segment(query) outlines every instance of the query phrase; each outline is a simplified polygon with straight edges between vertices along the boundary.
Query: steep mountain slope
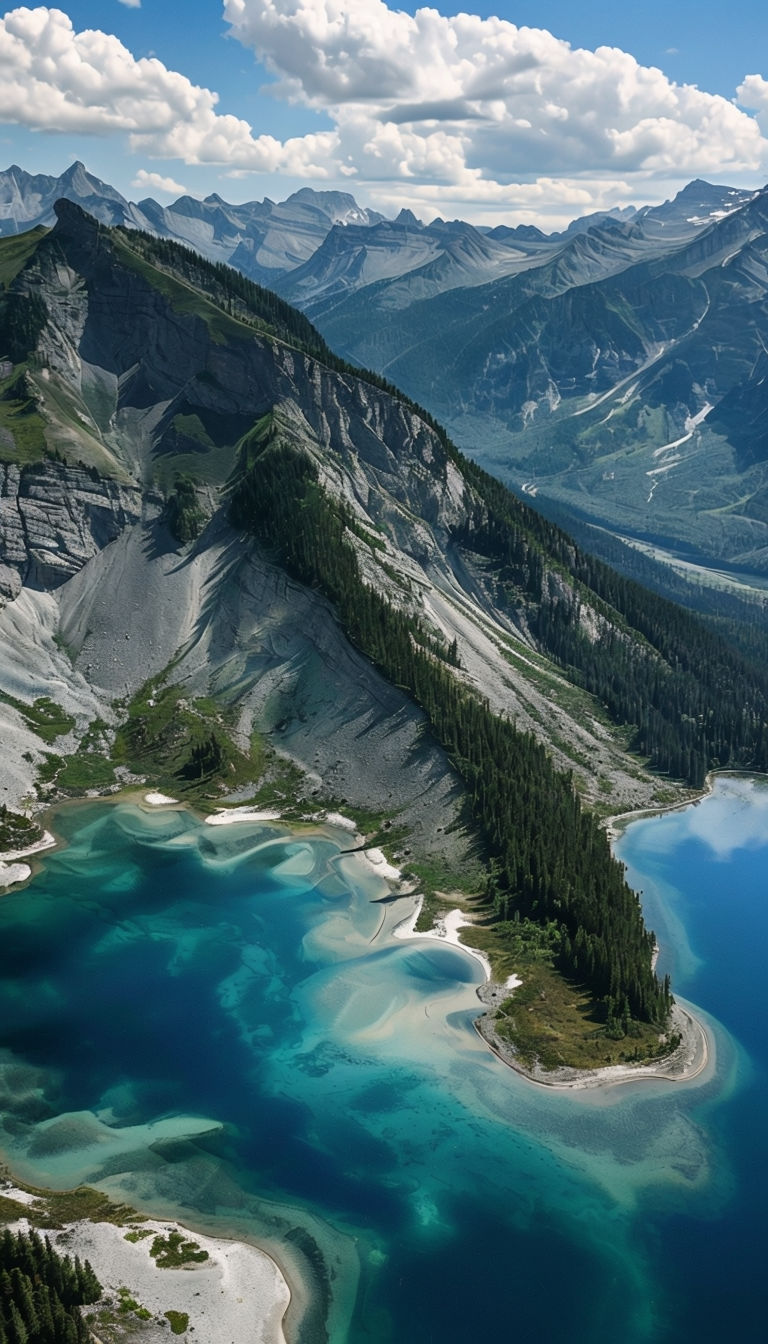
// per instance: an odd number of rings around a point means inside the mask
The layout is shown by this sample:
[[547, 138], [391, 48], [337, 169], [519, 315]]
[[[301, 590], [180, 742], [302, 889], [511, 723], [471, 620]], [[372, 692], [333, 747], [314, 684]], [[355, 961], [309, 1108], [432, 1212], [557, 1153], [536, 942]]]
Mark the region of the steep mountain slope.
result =
[[34, 786], [42, 798], [105, 785], [115, 764], [192, 796], [277, 788], [284, 800], [362, 806], [400, 830], [400, 853], [447, 863], [449, 872], [490, 863], [481, 887], [495, 938], [516, 914], [545, 928], [552, 964], [585, 984], [615, 1039], [632, 1019], [660, 1022], [669, 996], [651, 975], [651, 939], [594, 817], [581, 809], [577, 794], [618, 808], [670, 796], [627, 752], [628, 740], [657, 769], [698, 784], [711, 764], [768, 762], [768, 687], [757, 673], [677, 610], [616, 578], [461, 456], [429, 418], [368, 375], [358, 376], [333, 355], [305, 317], [228, 269], [137, 231], [106, 229], [70, 202], [58, 203], [56, 228], [6, 240], [0, 249], [0, 312], [3, 583], [10, 600], [0, 615], [0, 690], [7, 726], [3, 767], [9, 799]]
[[0, 176], [0, 230], [10, 233], [51, 221], [57, 194], [78, 203], [105, 223], [127, 225], [186, 243], [213, 260], [227, 262], [278, 291], [312, 317], [335, 350], [358, 365], [376, 369], [447, 423], [458, 443], [521, 492], [558, 501], [586, 519], [699, 563], [765, 573], [768, 565], [768, 481], [765, 386], [766, 196], [696, 181], [660, 207], [589, 216], [550, 238], [530, 229], [477, 230], [466, 224], [436, 220], [426, 227], [405, 211], [393, 222], [361, 209], [350, 195], [304, 189], [280, 204], [268, 201], [232, 206], [215, 195], [202, 202], [184, 196], [167, 208], [149, 200], [133, 205], [76, 163], [59, 178], [28, 175], [15, 166]]
[[[369, 579], [433, 623], [435, 634], [466, 645], [463, 657], [494, 701], [534, 724], [538, 694], [526, 686], [523, 699], [512, 687], [504, 645], [516, 630], [512, 619], [496, 611], [464, 560], [451, 558], [451, 535], [465, 517], [465, 481], [434, 432], [409, 406], [333, 368], [334, 359], [304, 319], [266, 293], [259, 298], [274, 320], [270, 323], [234, 293], [208, 298], [188, 282], [233, 283], [238, 277], [207, 271], [189, 254], [167, 253], [175, 267], [184, 266], [188, 280], [182, 283], [162, 266], [163, 247], [140, 237], [102, 232], [76, 208], [61, 204], [56, 230], [36, 243], [5, 298], [0, 321], [0, 338], [18, 340], [17, 312], [45, 294], [34, 331], [35, 355], [6, 368], [0, 411], [6, 466], [2, 516], [5, 591], [12, 597], [27, 588], [56, 590], [67, 612], [65, 638], [77, 667], [89, 667], [108, 693], [130, 690], [166, 665], [192, 637], [209, 559], [208, 538], [229, 535], [224, 503], [239, 444], [266, 416], [287, 437], [318, 457], [325, 486], [353, 509], [368, 540], [361, 547]], [[173, 537], [152, 541], [179, 472], [194, 476], [197, 507], [211, 522], [174, 582], [192, 582], [196, 596], [176, 601], [145, 637], [137, 630], [138, 662], [132, 675], [130, 649], [114, 660], [107, 652], [114, 638], [113, 622], [122, 605], [111, 589], [148, 560], [164, 573], [178, 569]], [[228, 647], [217, 685], [243, 693], [242, 670]], [[210, 623], [221, 622], [228, 569], [216, 561], [217, 597], [210, 605]], [[617, 769], [609, 739], [602, 748], [607, 770]], [[69, 614], [70, 591], [77, 593], [77, 635]], [[636, 796], [637, 786], [619, 766], [628, 796]], [[91, 603], [99, 603], [99, 619], [89, 617]], [[131, 632], [123, 619], [119, 639]], [[259, 339], [256, 324], [270, 334]], [[243, 556], [231, 556], [236, 570]]]

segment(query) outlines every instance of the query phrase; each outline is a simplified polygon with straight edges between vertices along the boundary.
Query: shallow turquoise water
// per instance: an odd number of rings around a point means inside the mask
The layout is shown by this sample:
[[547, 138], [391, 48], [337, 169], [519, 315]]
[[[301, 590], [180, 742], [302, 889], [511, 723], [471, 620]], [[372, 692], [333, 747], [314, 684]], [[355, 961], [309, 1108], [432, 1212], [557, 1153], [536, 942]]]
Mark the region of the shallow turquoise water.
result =
[[[620, 855], [632, 867], [680, 992], [717, 1017], [718, 1072], [706, 1082], [683, 1086], [649, 1082], [576, 1097], [530, 1086], [493, 1058], [473, 1033], [478, 963], [444, 945], [393, 940], [386, 931], [408, 908], [375, 903], [382, 890], [325, 838], [297, 839], [272, 828], [202, 826], [182, 812], [148, 814], [130, 806], [83, 805], [60, 814], [68, 846], [46, 859], [44, 872], [23, 892], [0, 899], [0, 1107], [4, 1114], [2, 1143], [19, 1173], [52, 1186], [100, 1179], [113, 1191], [203, 1225], [258, 1236], [295, 1257], [313, 1240], [332, 1269], [331, 1343], [458, 1344], [489, 1330], [540, 1344], [758, 1339], [762, 1328], [760, 1273], [765, 1187], [766, 1058], [763, 966], [768, 928], [764, 874], [768, 849], [768, 789], [730, 780], [699, 807], [628, 828]], [[303, 1321], [302, 1339], [321, 1338], [316, 1317]]]

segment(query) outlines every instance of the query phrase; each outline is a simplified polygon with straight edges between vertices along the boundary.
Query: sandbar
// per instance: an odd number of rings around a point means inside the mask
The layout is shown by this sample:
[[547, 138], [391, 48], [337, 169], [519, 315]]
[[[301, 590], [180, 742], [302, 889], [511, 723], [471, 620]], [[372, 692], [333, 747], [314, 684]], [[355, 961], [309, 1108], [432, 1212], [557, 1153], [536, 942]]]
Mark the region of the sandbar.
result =
[[6, 851], [0, 854], [0, 888], [8, 887], [17, 883], [25, 882], [31, 875], [32, 869], [30, 865], [25, 862], [18, 862], [55, 846], [57, 842], [54, 836], [47, 830], [39, 840], [21, 849]]
[[[120, 1287], [128, 1287], [131, 1297], [154, 1318], [142, 1327], [141, 1338], [149, 1344], [170, 1339], [166, 1312], [173, 1311], [188, 1316], [188, 1326], [182, 1337], [203, 1340], [208, 1344], [230, 1344], [247, 1340], [257, 1344], [286, 1344], [282, 1323], [291, 1300], [290, 1289], [280, 1269], [271, 1257], [253, 1245], [191, 1232], [179, 1223], [142, 1218], [122, 1225], [82, 1220], [67, 1225], [62, 1231], [47, 1233], [58, 1252], [89, 1260], [107, 1297], [115, 1298]], [[209, 1255], [204, 1262], [173, 1269], [159, 1268], [149, 1252], [156, 1235], [166, 1238], [174, 1231]], [[29, 1226], [23, 1209], [36, 1201], [28, 1192], [11, 1186], [3, 1191], [4, 1196], [20, 1203], [20, 1217], [11, 1230]]]
[[281, 813], [274, 809], [260, 809], [249, 806], [236, 807], [220, 809], [204, 818], [205, 824], [215, 826], [228, 825], [240, 822], [249, 823], [272, 822], [281, 820]]

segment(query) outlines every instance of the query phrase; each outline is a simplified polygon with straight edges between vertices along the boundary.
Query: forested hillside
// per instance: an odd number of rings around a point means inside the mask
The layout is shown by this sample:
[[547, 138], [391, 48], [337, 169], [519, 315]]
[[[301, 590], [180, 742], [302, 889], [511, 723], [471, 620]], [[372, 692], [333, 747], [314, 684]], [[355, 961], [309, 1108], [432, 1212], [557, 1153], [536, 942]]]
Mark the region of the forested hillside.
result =
[[234, 520], [278, 551], [281, 560], [300, 581], [319, 587], [334, 602], [347, 634], [393, 682], [406, 688], [426, 713], [432, 730], [463, 778], [491, 872], [486, 895], [495, 916], [506, 921], [515, 913], [544, 922], [554, 919], [561, 927], [560, 968], [584, 981], [604, 1006], [607, 1019], [629, 1015], [645, 1021], [663, 1021], [670, 1002], [668, 985], [660, 986], [651, 969], [652, 935], [645, 931], [637, 897], [629, 889], [595, 818], [582, 810], [568, 777], [554, 770], [542, 745], [496, 715], [443, 663], [422, 624], [393, 607], [362, 580], [345, 515], [321, 489], [311, 459], [276, 442], [251, 461], [235, 489], [231, 508]]
[[[2, 339], [6, 478], [2, 542], [5, 591], [25, 596], [3, 633], [6, 704], [22, 719], [12, 740], [17, 778], [51, 802], [65, 778], [64, 757], [43, 752], [19, 686], [19, 648], [39, 662], [39, 639], [46, 640], [38, 696], [64, 698], [60, 735], [93, 776], [99, 751], [111, 752], [109, 767], [147, 769], [129, 749], [139, 727], [150, 738], [160, 709], [171, 722], [179, 788], [193, 780], [211, 797], [231, 786], [260, 788], [267, 745], [290, 762], [296, 789], [396, 817], [423, 855], [482, 857], [484, 910], [501, 939], [525, 920], [541, 925], [558, 969], [589, 991], [607, 1030], [618, 1037], [635, 1021], [662, 1024], [671, 998], [652, 972], [652, 939], [593, 810], [601, 768], [602, 813], [666, 801], [681, 779], [697, 788], [712, 767], [764, 768], [768, 761], [768, 686], [765, 671], [683, 610], [609, 569], [457, 451], [439, 424], [385, 381], [336, 359], [306, 318], [238, 274], [172, 243], [98, 225], [75, 205], [59, 203], [56, 229], [0, 246]], [[209, 750], [222, 716], [239, 737], [237, 750]]]
[[[458, 542], [492, 560], [502, 598], [513, 604], [523, 600], [530, 604], [531, 622], [539, 642], [571, 678], [595, 695], [616, 722], [634, 725], [632, 748], [647, 758], [651, 767], [701, 787], [708, 770], [733, 766], [762, 770], [768, 765], [768, 670], [735, 650], [729, 642], [689, 612], [623, 576], [573, 543], [560, 529], [527, 506], [474, 464], [466, 463], [466, 472], [482, 499], [457, 534]], [[546, 569], [554, 563], [568, 579], [565, 585], [547, 582]], [[586, 607], [593, 615], [584, 620]]]

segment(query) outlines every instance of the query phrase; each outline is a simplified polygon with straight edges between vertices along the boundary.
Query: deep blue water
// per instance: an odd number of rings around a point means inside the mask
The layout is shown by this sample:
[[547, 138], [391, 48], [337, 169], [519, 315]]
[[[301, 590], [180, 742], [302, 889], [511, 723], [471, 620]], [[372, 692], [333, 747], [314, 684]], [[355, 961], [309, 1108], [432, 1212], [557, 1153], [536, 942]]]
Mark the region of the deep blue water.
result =
[[131, 806], [84, 805], [62, 811], [58, 827], [68, 841], [26, 890], [0, 899], [0, 1098], [6, 1151], [18, 1173], [54, 1186], [101, 1179], [113, 1192], [204, 1225], [260, 1237], [276, 1251], [295, 1246], [295, 1227], [307, 1229], [333, 1270], [331, 1344], [463, 1344], [485, 1330], [539, 1344], [743, 1342], [763, 1338], [764, 1312], [766, 1073], [765, 962], [768, 945], [768, 787], [729, 779], [698, 807], [630, 826], [619, 845], [663, 946], [661, 970], [671, 970], [675, 990], [716, 1018], [718, 1069], [708, 1080], [681, 1086], [651, 1082], [577, 1096], [533, 1088], [490, 1055], [472, 1030], [479, 967], [462, 953], [434, 943], [396, 941], [379, 927], [397, 913], [374, 902], [382, 886], [363, 877], [328, 838], [303, 839], [256, 827], [207, 828], [181, 812], [147, 814]]

